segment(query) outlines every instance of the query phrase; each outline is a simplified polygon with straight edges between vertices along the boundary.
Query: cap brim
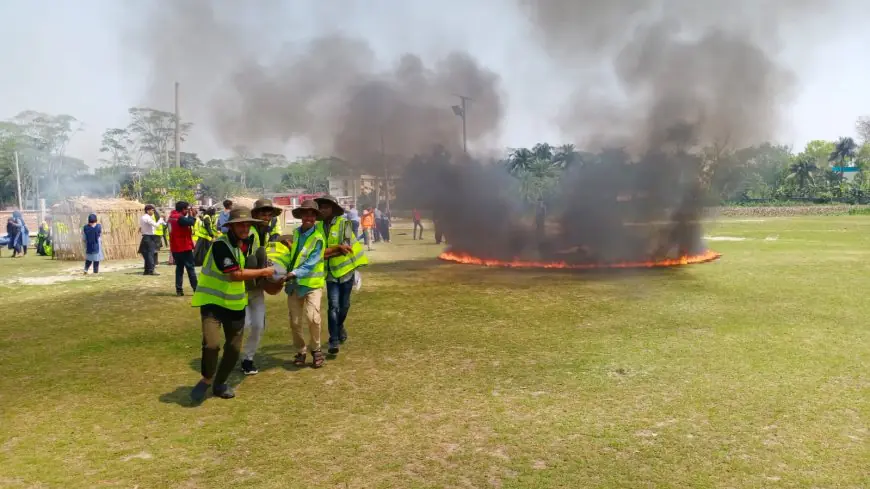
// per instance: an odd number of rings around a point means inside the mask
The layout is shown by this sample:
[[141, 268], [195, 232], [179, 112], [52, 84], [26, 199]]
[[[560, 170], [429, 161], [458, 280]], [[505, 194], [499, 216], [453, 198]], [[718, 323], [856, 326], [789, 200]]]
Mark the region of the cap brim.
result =
[[264, 211], [267, 210], [272, 212], [276, 215], [280, 215], [283, 211], [283, 209], [272, 206], [268, 206], [264, 207], [256, 208], [252, 209], [252, 212], [260, 211]]
[[306, 208], [296, 208], [291, 211], [292, 216], [297, 219], [301, 219], [301, 213], [304, 211], [311, 211], [316, 213], [318, 217], [322, 216], [322, 213], [318, 210]]
[[226, 225], [241, 223], [255, 224], [263, 222], [261, 220], [252, 218], [240, 218], [242, 219], [236, 219], [227, 221], [225, 224]]
[[337, 203], [332, 201], [328, 199], [319, 198], [313, 200], [318, 204], [326, 203], [330, 204], [335, 210], [334, 215], [343, 215], [345, 211], [343, 207]]

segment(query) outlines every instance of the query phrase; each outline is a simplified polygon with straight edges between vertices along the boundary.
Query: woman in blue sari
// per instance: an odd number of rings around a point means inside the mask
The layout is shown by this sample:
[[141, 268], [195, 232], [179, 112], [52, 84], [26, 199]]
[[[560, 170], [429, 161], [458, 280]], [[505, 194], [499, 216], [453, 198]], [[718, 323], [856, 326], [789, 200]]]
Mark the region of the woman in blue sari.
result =
[[23, 247], [23, 234], [26, 229], [21, 213], [18, 211], [14, 211], [12, 217], [8, 218], [7, 225], [8, 249], [13, 250], [12, 258], [20, 257], [18, 253], [22, 253]]

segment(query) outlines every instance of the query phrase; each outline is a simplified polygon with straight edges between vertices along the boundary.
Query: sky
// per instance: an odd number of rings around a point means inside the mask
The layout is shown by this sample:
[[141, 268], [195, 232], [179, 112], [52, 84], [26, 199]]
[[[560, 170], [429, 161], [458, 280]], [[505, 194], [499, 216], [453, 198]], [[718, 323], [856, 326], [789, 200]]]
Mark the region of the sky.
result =
[[[72, 139], [67, 154], [84, 159], [91, 166], [98, 165], [101, 133], [108, 127], [125, 127], [128, 107], [145, 105], [172, 111], [172, 80], [167, 81], [165, 91], [153, 90], [147, 65], [131, 45], [131, 33], [136, 29], [145, 0], [5, 0], [0, 3], [0, 16], [5, 22], [0, 34], [0, 59], [4, 68], [0, 83], [0, 118], [10, 118], [24, 110], [73, 115], [85, 125]], [[541, 141], [571, 142], [571, 135], [561, 134], [555, 120], [571, 88], [529, 39], [533, 34], [517, 12], [493, 8], [504, 0], [443, 0], [437, 3], [426, 1], [348, 0], [341, 5], [355, 10], [352, 15], [330, 18], [328, 6], [314, 0], [287, 1], [281, 17], [268, 19], [262, 30], [275, 34], [263, 38], [278, 50], [284, 43], [330, 32], [348, 33], [367, 39], [381, 59], [388, 60], [407, 50], [433, 60], [450, 49], [465, 49], [483, 65], [500, 74], [507, 105], [500, 136], [489, 144], [504, 147], [529, 146]], [[833, 25], [809, 45], [798, 29], [782, 42], [781, 59], [797, 76], [797, 94], [785, 111], [784, 124], [777, 130], [778, 142], [800, 148], [809, 140], [853, 136], [856, 118], [870, 113], [870, 67], [863, 52], [870, 43], [870, 31]], [[202, 121], [194, 120], [195, 128], [183, 150], [199, 153], [202, 159], [229, 156], [231, 150], [203, 129]], [[278, 148], [256, 148], [261, 151], [283, 151], [292, 159], [307, 153], [304, 141]], [[184, 93], [197, 87], [182, 86], [181, 118], [186, 111]]]

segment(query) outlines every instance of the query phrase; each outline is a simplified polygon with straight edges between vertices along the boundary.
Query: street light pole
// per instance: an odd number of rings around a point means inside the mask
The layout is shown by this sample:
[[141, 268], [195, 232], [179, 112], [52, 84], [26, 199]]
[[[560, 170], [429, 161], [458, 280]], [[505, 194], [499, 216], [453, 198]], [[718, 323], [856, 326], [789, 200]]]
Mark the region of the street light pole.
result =
[[458, 106], [452, 106], [454, 113], [462, 119], [463, 150], [467, 155], [467, 134], [466, 123], [467, 109], [468, 105], [467, 102], [473, 100], [469, 97], [457, 94], [456, 96], [460, 98], [462, 104]]
[[179, 82], [175, 82], [175, 152], [175, 166], [180, 168], [180, 124], [179, 101]]

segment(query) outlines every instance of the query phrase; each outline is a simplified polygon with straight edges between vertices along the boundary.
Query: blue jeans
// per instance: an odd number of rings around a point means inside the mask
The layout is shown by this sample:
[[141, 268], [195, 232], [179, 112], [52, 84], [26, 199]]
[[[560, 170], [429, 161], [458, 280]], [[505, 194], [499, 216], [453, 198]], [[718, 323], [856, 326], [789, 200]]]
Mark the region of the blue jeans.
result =
[[343, 283], [333, 282], [327, 282], [328, 314], [329, 346], [337, 346], [347, 339], [347, 333], [344, 326], [344, 323], [349, 311], [351, 303], [351, 295], [354, 284], [354, 280], [349, 280]]

